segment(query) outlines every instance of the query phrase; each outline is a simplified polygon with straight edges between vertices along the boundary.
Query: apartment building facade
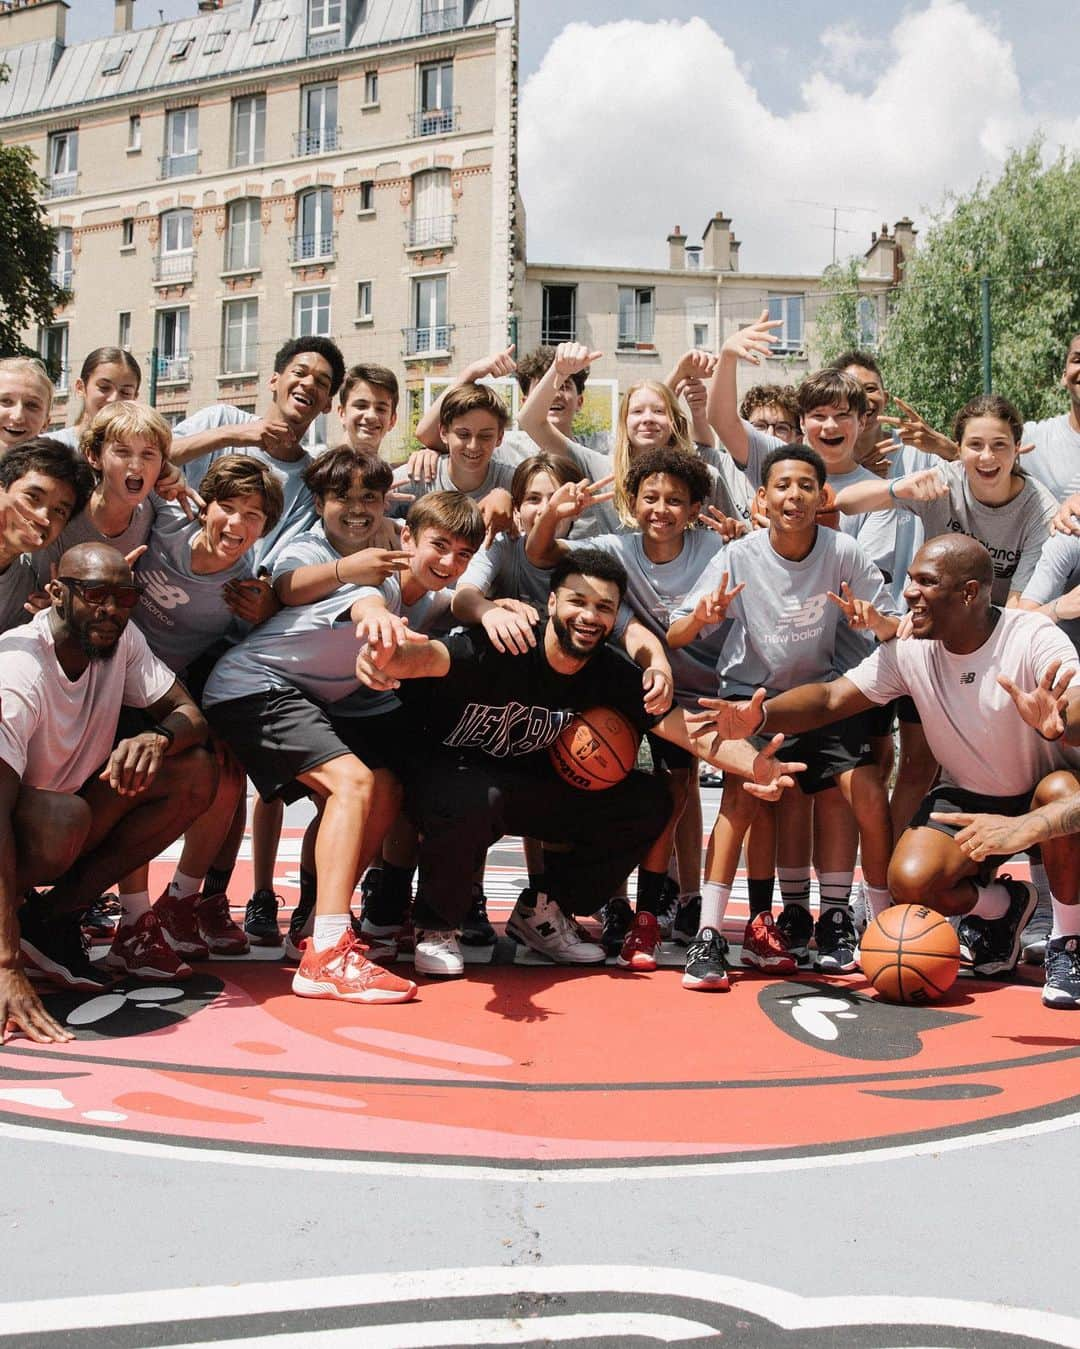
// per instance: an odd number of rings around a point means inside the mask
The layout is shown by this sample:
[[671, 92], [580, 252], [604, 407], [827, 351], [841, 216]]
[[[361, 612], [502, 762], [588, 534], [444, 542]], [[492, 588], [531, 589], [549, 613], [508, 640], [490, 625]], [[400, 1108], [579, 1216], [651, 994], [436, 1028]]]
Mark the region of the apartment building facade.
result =
[[515, 0], [191, 0], [192, 17], [135, 30], [132, 0], [115, 0], [115, 32], [84, 43], [65, 44], [66, 0], [5, 0], [0, 7], [0, 53], [10, 77], [0, 88], [0, 139], [32, 147], [47, 186], [45, 204], [56, 233], [54, 274], [73, 294], [50, 328], [28, 335], [60, 377], [56, 421], [74, 419], [69, 390], [85, 352], [105, 343], [125, 346], [140, 360], [159, 409], [172, 420], [216, 400], [252, 409], [262, 406], [276, 348], [291, 335], [324, 334], [339, 342], [348, 361], [375, 360], [398, 370], [415, 411], [428, 381], [506, 340], [507, 316], [517, 304], [516, 27]]
[[[764, 309], [781, 322], [774, 357], [759, 367], [740, 365], [740, 389], [762, 382], [796, 383], [820, 361], [815, 318], [825, 296], [821, 275], [746, 273], [739, 271], [739, 249], [730, 218], [718, 212], [708, 221], [698, 244], [676, 225], [667, 239], [667, 266], [654, 269], [527, 263], [519, 334], [522, 346], [576, 339], [605, 354], [592, 368], [593, 416], [603, 421], [619, 392], [640, 379], [663, 379], [681, 354], [693, 346], [715, 351], [735, 331], [756, 319]], [[874, 347], [886, 321], [888, 295], [902, 279], [904, 259], [914, 250], [916, 232], [909, 218], [874, 233], [860, 269], [858, 309], [862, 344]]]

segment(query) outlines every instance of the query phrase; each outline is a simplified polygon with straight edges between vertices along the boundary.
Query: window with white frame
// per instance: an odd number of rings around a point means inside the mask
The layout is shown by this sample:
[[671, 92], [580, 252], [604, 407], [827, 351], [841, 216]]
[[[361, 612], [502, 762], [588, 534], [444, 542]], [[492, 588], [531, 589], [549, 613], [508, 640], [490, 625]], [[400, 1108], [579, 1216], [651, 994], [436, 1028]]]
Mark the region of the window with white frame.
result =
[[162, 381], [181, 381], [190, 379], [189, 312], [187, 306], [158, 310], [156, 317], [155, 334], [158, 359], [158, 379]]
[[297, 142], [297, 152], [301, 155], [309, 155], [337, 149], [339, 140], [338, 121], [338, 91], [336, 82], [305, 86], [301, 92], [301, 128]]
[[142, 146], [142, 137], [141, 114], [133, 114], [129, 116], [129, 128], [127, 149], [132, 152], [140, 151]]
[[303, 191], [299, 196], [296, 218], [296, 232], [293, 242], [293, 262], [328, 260], [332, 258], [334, 253], [333, 224], [333, 191], [328, 186]]
[[117, 343], [123, 350], [130, 350], [132, 339], [132, 318], [131, 311], [119, 311], [118, 318]]
[[68, 227], [60, 227], [54, 233], [54, 240], [50, 271], [51, 278], [55, 284], [66, 289], [71, 285], [73, 269], [73, 230]]
[[442, 134], [454, 130], [453, 93], [453, 62], [445, 61], [419, 66], [418, 110], [415, 134], [422, 136]]
[[773, 330], [774, 342], [772, 350], [777, 354], [791, 354], [802, 350], [804, 345], [804, 318], [805, 296], [801, 294], [774, 294], [767, 296], [768, 316], [770, 320], [780, 320], [781, 327]]
[[190, 107], [167, 111], [165, 123], [165, 152], [162, 162], [162, 174], [166, 177], [195, 173], [198, 167], [198, 107]]
[[294, 295], [294, 335], [298, 337], [309, 336], [330, 336], [330, 290], [312, 290], [298, 293]]
[[462, 0], [421, 0], [421, 33], [428, 33], [444, 31], [461, 26], [462, 22], [463, 5]]
[[449, 350], [449, 328], [447, 320], [447, 277], [442, 275], [427, 277], [415, 277], [412, 281], [411, 314], [413, 322], [412, 327], [406, 331], [406, 353], [410, 355]]
[[369, 279], [357, 282], [357, 320], [371, 320], [373, 316], [373, 283]]
[[258, 300], [252, 298], [224, 302], [223, 308], [223, 336], [222, 373], [231, 374], [253, 372], [258, 370]]
[[265, 155], [266, 95], [256, 94], [234, 99], [232, 105], [232, 162], [234, 166], [254, 165], [263, 162]]
[[314, 33], [340, 27], [341, 21], [341, 0], [309, 0], [308, 9], [308, 33]]
[[630, 287], [618, 287], [618, 326], [617, 343], [619, 347], [652, 347], [654, 340], [654, 292], [652, 288]]
[[66, 391], [69, 386], [69, 365], [68, 324], [58, 324], [40, 328], [38, 349], [58, 392]]
[[370, 105], [378, 103], [379, 99], [379, 91], [378, 70], [367, 70], [364, 76], [364, 100], [365, 104]]
[[541, 343], [545, 345], [556, 345], [563, 342], [576, 341], [576, 285], [544, 284], [542, 290], [542, 316]]
[[362, 211], [373, 211], [375, 206], [374, 195], [374, 180], [363, 180], [360, 185], [360, 200], [358, 209]]
[[454, 241], [454, 217], [452, 213], [451, 175], [449, 169], [432, 169], [414, 174], [411, 215], [408, 225], [408, 246], [448, 245]]
[[162, 213], [160, 220], [160, 242], [156, 280], [160, 282], [177, 282], [192, 279], [194, 258], [193, 241], [193, 211], [187, 207]]
[[859, 296], [857, 304], [857, 315], [859, 330], [859, 347], [875, 350], [879, 335], [879, 322], [878, 307], [876, 297], [867, 295]]
[[134, 246], [134, 228], [135, 222], [134, 217], [123, 217], [121, 223], [121, 248], [130, 248]]
[[78, 130], [71, 130], [53, 133], [49, 136], [48, 153], [48, 187], [50, 194], [56, 196], [71, 195], [76, 191], [78, 178]]
[[227, 271], [258, 268], [260, 264], [261, 234], [261, 202], [255, 198], [245, 198], [230, 203], [227, 214], [225, 265]]

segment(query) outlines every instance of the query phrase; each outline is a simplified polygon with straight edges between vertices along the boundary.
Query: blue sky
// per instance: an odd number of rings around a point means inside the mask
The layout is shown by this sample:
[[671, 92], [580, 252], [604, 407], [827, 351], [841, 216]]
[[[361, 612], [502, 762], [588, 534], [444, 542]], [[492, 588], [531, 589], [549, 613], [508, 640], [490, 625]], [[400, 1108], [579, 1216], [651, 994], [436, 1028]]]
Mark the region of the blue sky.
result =
[[[866, 0], [846, 14], [822, 0], [703, 0], [673, 17], [672, 5], [655, 0], [521, 0], [521, 178], [528, 216], [531, 260], [659, 265], [666, 255], [664, 238], [675, 223], [697, 236], [714, 210], [725, 210], [743, 242], [742, 269], [817, 271], [831, 258], [831, 205], [840, 206], [839, 253], [863, 252], [871, 229], [907, 213], [923, 226], [951, 190], [966, 191], [982, 175], [995, 175], [1007, 151], [1041, 130], [1050, 144], [1080, 148], [1074, 57], [1066, 56], [1077, 7], [1060, 0], [987, 4], [977, 0], [916, 0], [905, 7]], [[112, 31], [113, 0], [70, 0], [69, 41]], [[195, 0], [135, 0], [137, 26], [195, 13]]]

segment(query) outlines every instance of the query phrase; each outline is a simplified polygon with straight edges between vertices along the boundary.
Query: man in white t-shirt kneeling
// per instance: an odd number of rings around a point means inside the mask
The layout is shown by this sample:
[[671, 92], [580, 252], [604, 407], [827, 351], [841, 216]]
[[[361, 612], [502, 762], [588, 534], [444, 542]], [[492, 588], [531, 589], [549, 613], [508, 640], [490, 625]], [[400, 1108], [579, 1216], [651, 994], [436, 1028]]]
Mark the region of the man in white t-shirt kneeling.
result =
[[[155, 857], [208, 808], [216, 786], [216, 761], [202, 746], [208, 732], [204, 718], [174, 674], [151, 652], [142, 633], [128, 620], [140, 593], [125, 559], [107, 544], [85, 543], [68, 550], [59, 561], [57, 578], [47, 586], [52, 603], [30, 622], [0, 636], [0, 1037], [14, 1026], [39, 1042], [72, 1038], [45, 1011], [25, 977], [23, 963], [60, 986], [99, 990], [112, 982], [112, 975], [89, 959], [81, 931], [81, 911], [132, 868]], [[117, 742], [121, 710], [132, 723]], [[32, 893], [30, 887], [52, 884], [47, 894]]]
[[[912, 561], [904, 594], [909, 609], [910, 636], [885, 643], [838, 680], [795, 688], [765, 702], [764, 689], [742, 704], [701, 699], [711, 711], [694, 716], [697, 725], [717, 729], [726, 738], [763, 732], [801, 733], [907, 694], [915, 702], [941, 775], [895, 846], [888, 872], [889, 890], [895, 902], [925, 904], [946, 915], [963, 915], [959, 930], [963, 962], [977, 975], [993, 975], [1011, 970], [1017, 962], [1022, 931], [1037, 900], [1034, 886], [994, 874], [1011, 853], [974, 855], [969, 837], [957, 837], [974, 812], [1011, 816], [1080, 795], [1080, 778], [1068, 767], [1063, 748], [1080, 744], [1080, 677], [1071, 641], [1044, 615], [990, 605], [993, 570], [990, 554], [979, 542], [964, 535], [942, 535], [927, 542]], [[1080, 1007], [1080, 834], [1048, 840], [1043, 851], [1053, 899], [1053, 928], [1047, 948], [1043, 1002], [1052, 1007]]]

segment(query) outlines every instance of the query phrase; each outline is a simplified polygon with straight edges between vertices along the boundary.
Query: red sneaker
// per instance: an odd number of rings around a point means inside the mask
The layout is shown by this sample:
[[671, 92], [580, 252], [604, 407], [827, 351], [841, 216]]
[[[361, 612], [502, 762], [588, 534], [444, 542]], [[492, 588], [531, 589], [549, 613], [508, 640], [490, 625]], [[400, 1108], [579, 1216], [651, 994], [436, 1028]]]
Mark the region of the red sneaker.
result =
[[232, 920], [227, 894], [202, 895], [195, 903], [195, 917], [199, 936], [213, 955], [226, 956], [237, 956], [247, 954], [250, 949], [249, 941], [242, 928]]
[[155, 912], [152, 908], [130, 924], [122, 920], [116, 931], [109, 951], [103, 958], [103, 963], [111, 969], [122, 971], [131, 976], [144, 979], [179, 980], [189, 978], [193, 972], [191, 967], [177, 955], [168, 942]]
[[661, 939], [657, 917], [649, 912], [638, 912], [635, 916], [633, 925], [624, 940], [615, 962], [621, 967], [642, 971], [656, 970], [657, 965], [657, 957]]
[[783, 936], [778, 930], [771, 913], [761, 913], [750, 919], [744, 931], [741, 959], [743, 966], [752, 966], [770, 973], [779, 974], [792, 973], [798, 968], [797, 961], [791, 953]]
[[304, 997], [341, 1000], [366, 1003], [396, 1003], [409, 1001], [415, 997], [418, 988], [414, 982], [402, 979], [368, 960], [365, 946], [357, 941], [351, 930], [347, 930], [334, 947], [319, 951], [308, 941], [292, 983], [293, 992]]
[[166, 890], [152, 906], [152, 911], [156, 917], [166, 941], [176, 954], [188, 959], [207, 960], [210, 954], [207, 944], [200, 936], [195, 916], [195, 905], [198, 895], [182, 898], [172, 895]]

